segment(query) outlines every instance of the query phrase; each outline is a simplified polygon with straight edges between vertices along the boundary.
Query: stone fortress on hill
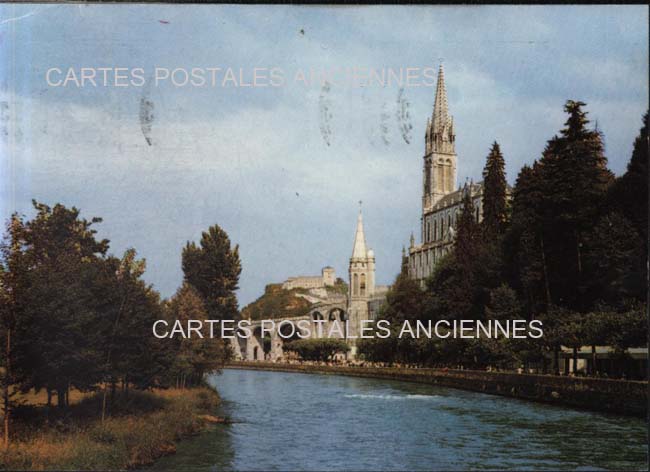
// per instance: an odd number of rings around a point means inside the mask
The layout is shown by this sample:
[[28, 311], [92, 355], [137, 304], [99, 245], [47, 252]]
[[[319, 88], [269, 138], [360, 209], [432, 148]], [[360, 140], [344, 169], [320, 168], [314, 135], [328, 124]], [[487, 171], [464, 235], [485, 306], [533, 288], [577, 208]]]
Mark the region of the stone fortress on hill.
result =
[[[453, 120], [449, 113], [443, 68], [441, 64], [439, 71], [432, 117], [427, 122], [423, 160], [422, 207], [420, 243], [416, 245], [415, 238], [412, 233], [408, 252], [402, 255], [408, 259], [408, 271], [411, 278], [420, 282], [422, 286], [442, 257], [452, 249], [455, 233], [454, 229], [462, 207], [462, 199], [466, 192], [470, 192], [476, 211], [475, 220], [482, 221], [482, 183], [469, 183], [462, 187], [457, 187], [457, 157], [455, 149], [455, 134]], [[352, 252], [349, 262], [347, 288], [343, 290], [331, 290], [341, 281], [336, 279], [335, 269], [328, 266], [323, 268], [320, 276], [305, 276], [291, 277], [282, 283], [281, 288], [308, 302], [301, 316], [274, 316], [276, 322], [307, 320], [316, 325], [315, 321], [324, 322], [323, 330], [328, 330], [328, 324], [349, 322], [349, 335], [358, 335], [360, 320], [374, 320], [384, 301], [389, 287], [375, 285], [375, 252], [367, 246], [361, 210], [358, 217]], [[282, 343], [288, 341], [277, 332], [271, 333], [270, 349], [264, 350], [265, 343], [261, 336], [261, 321], [252, 319], [253, 336], [246, 340], [239, 340], [239, 349], [235, 349], [237, 357], [252, 360], [278, 360], [284, 358]], [[356, 339], [346, 339], [351, 348], [348, 357], [354, 359], [356, 355]], [[312, 333], [318, 332], [314, 325]], [[242, 311], [245, 317], [247, 308]]]

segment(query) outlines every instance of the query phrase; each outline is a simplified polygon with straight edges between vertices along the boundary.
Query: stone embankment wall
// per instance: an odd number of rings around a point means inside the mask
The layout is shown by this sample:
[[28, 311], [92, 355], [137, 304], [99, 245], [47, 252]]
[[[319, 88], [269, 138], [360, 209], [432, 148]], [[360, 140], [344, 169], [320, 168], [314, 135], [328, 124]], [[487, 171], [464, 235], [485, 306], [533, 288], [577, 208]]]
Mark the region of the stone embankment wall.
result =
[[233, 362], [226, 368], [231, 368], [355, 376], [416, 382], [529, 400], [550, 403], [578, 408], [642, 417], [646, 417], [648, 409], [648, 382], [589, 378], [585, 377], [571, 377], [463, 370], [399, 368], [395, 367], [358, 367], [306, 364], [296, 364], [265, 362]]

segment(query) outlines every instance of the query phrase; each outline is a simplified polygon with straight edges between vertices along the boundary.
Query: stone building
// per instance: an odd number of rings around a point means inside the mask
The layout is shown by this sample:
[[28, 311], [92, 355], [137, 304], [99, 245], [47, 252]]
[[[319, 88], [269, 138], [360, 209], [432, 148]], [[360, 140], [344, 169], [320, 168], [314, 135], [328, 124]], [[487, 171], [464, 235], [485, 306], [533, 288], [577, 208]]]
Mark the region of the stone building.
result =
[[270, 333], [270, 350], [265, 352], [260, 320], [253, 321], [251, 327], [254, 335], [247, 339], [239, 339], [238, 343], [233, 343], [235, 358], [251, 360], [281, 360], [286, 357], [282, 347], [284, 342], [296, 338], [287, 339], [282, 336], [283, 323], [287, 322], [296, 323], [302, 320], [311, 321], [311, 337], [315, 337], [320, 328], [326, 334], [335, 323], [342, 329], [342, 336], [334, 336], [345, 340], [351, 349], [346, 358], [354, 360], [357, 356], [357, 340], [359, 335], [361, 321], [376, 319], [378, 312], [384, 301], [389, 287], [375, 285], [375, 252], [367, 246], [361, 211], [358, 216], [352, 252], [349, 262], [349, 284], [347, 293], [328, 292], [322, 289], [325, 279], [329, 285], [334, 285], [335, 273], [331, 267], [324, 268], [322, 277], [291, 277], [283, 284], [283, 288], [309, 288], [309, 294], [294, 294], [307, 300], [312, 304], [303, 315], [288, 317], [275, 317], [277, 328]]
[[289, 290], [298, 288], [307, 289], [320, 288], [334, 285], [336, 280], [335, 269], [329, 266], [326, 266], [321, 271], [321, 276], [297, 276], [288, 278], [282, 285], [282, 289]]
[[478, 222], [482, 220], [482, 201], [483, 187], [482, 183], [467, 183], [463, 188], [457, 187], [457, 157], [455, 149], [455, 134], [453, 120], [449, 112], [442, 64], [439, 70], [432, 118], [428, 119], [425, 137], [425, 150], [423, 158], [423, 187], [420, 243], [416, 245], [415, 238], [412, 234], [408, 251], [408, 267], [410, 277], [424, 285], [426, 278], [430, 276], [439, 260], [451, 250], [454, 241], [455, 225], [461, 211], [464, 192], [470, 192], [476, 212], [475, 217]]

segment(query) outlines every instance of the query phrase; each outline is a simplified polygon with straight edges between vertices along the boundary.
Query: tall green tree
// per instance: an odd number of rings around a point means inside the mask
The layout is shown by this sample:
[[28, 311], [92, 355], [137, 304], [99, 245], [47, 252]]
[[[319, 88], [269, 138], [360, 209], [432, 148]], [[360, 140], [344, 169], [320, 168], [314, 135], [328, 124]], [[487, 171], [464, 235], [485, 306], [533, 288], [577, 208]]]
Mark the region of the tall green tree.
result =
[[487, 158], [483, 173], [483, 195], [482, 199], [483, 215], [482, 225], [486, 240], [490, 240], [504, 233], [507, 217], [507, 185], [505, 173], [505, 161], [501, 152], [499, 144], [495, 141]]
[[34, 388], [57, 392], [59, 405], [67, 405], [67, 393], [70, 387], [86, 390], [91, 389], [101, 376], [102, 366], [101, 331], [97, 329], [97, 321], [102, 318], [93, 289], [103, 258], [108, 248], [108, 240], [96, 240], [93, 225], [102, 220], [96, 217], [89, 221], [79, 217], [79, 210], [58, 204], [53, 207], [34, 201], [35, 215], [32, 220], [25, 222], [22, 234], [22, 256], [28, 268], [28, 275], [23, 289], [19, 320], [16, 325], [16, 341], [17, 373], [23, 389]]
[[238, 288], [239, 277], [241, 272], [241, 265], [238, 245], [231, 247], [231, 242], [226, 232], [217, 225], [213, 225], [207, 231], [203, 232], [199, 245], [192, 242], [188, 242], [182, 252], [182, 265], [185, 281], [194, 287], [203, 299], [209, 316], [216, 319], [237, 319], [239, 315], [237, 299], [235, 292]]
[[597, 218], [605, 201], [606, 193], [613, 180], [613, 174], [608, 170], [601, 132], [587, 128], [588, 121], [583, 102], [568, 100], [564, 108], [569, 117], [560, 135], [550, 140], [540, 161], [542, 188], [541, 208], [542, 212], [542, 237], [544, 238], [550, 289], [554, 303], [566, 306], [577, 311], [585, 311], [588, 307], [588, 301], [585, 296], [586, 284], [584, 271], [583, 248], [585, 237]]
[[649, 139], [648, 128], [649, 116], [647, 112], [643, 118], [643, 126], [635, 140], [632, 155], [624, 175], [617, 179], [612, 188], [611, 198], [616, 209], [629, 219], [644, 240], [648, 239], [648, 157]]
[[535, 162], [532, 167], [525, 165], [521, 170], [517, 178], [513, 191], [511, 223], [504, 238], [504, 253], [507, 278], [511, 286], [515, 288], [524, 304], [525, 310], [529, 315], [545, 311], [551, 303], [551, 299], [546, 258], [544, 235], [542, 231], [542, 217], [541, 210], [542, 194], [541, 167], [539, 163]]
[[[210, 333], [207, 329], [201, 338], [196, 335], [175, 337], [172, 341], [175, 345], [174, 361], [171, 368], [171, 373], [174, 377], [175, 384], [182, 388], [200, 383], [206, 373], [216, 372], [223, 367], [230, 357], [229, 345], [225, 340], [217, 338], [210, 338]], [[203, 299], [197, 290], [190, 284], [184, 283], [178, 290], [172, 299], [169, 308], [170, 313], [169, 322], [180, 321], [185, 330], [188, 320], [203, 320], [208, 319], [208, 313]]]
[[16, 324], [21, 315], [21, 303], [28, 273], [28, 269], [22, 249], [24, 242], [24, 223], [18, 215], [14, 214], [8, 223], [6, 235], [0, 246], [0, 336], [2, 349], [0, 351], [0, 366], [3, 370], [2, 382], [3, 444], [5, 450], [9, 448], [12, 411], [14, 407], [14, 398], [17, 392], [14, 386], [16, 382], [15, 370], [15, 340]]

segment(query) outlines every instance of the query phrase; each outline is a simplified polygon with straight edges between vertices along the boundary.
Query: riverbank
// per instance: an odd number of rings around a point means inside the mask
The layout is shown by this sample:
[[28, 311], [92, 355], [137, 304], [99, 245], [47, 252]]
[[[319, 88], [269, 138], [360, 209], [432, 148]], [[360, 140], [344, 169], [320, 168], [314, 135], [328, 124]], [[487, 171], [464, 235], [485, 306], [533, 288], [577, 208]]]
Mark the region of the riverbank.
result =
[[521, 399], [554, 404], [576, 408], [646, 418], [648, 409], [648, 382], [634, 381], [524, 374], [462, 370], [398, 368], [394, 367], [360, 367], [307, 364], [293, 364], [255, 361], [257, 362], [232, 362], [226, 368], [296, 372], [311, 374], [325, 374], [375, 378], [423, 383]]
[[16, 410], [15, 437], [8, 451], [0, 456], [0, 467], [4, 469], [51, 470], [71, 469], [76, 470], [122, 470], [151, 464], [158, 458], [175, 452], [177, 442], [183, 438], [201, 432], [218, 419], [213, 416], [220, 400], [216, 391], [207, 386], [187, 389], [156, 390], [152, 392], [133, 391], [118, 396], [113, 403], [110, 415], [102, 425], [100, 415], [102, 398], [100, 394], [86, 395], [76, 395], [76, 401], [65, 410], [46, 406], [33, 402]]

